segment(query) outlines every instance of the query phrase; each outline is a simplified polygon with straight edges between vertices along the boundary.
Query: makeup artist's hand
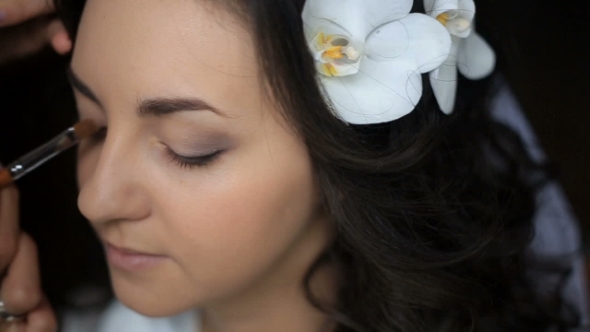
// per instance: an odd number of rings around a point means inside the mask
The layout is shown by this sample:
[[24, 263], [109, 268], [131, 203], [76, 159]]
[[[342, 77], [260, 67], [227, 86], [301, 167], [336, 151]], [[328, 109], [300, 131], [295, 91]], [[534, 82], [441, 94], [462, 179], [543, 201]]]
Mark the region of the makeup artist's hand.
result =
[[45, 297], [41, 289], [36, 245], [32, 239], [20, 230], [18, 219], [19, 215], [18, 198], [18, 190], [14, 186], [0, 190], [0, 273], [3, 277], [0, 281], [0, 297], [4, 302], [7, 311], [15, 315], [25, 315], [12, 322], [5, 322], [0, 319], [0, 332], [22, 331], [26, 332], [57, 331], [57, 324], [53, 310]]
[[12, 60], [29, 55], [40, 50], [45, 46], [49, 44], [60, 54], [68, 53], [72, 49], [72, 44], [62, 23], [57, 19], [51, 16], [55, 10], [52, 0], [0, 0], [0, 65]]

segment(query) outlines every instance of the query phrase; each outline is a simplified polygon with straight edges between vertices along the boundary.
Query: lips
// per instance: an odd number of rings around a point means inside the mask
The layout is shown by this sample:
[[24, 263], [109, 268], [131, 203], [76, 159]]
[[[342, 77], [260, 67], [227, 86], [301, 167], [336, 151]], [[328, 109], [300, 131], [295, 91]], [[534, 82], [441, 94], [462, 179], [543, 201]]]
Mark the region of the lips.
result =
[[105, 245], [113, 248], [122, 253], [132, 255], [137, 255], [156, 256], [161, 256], [163, 255], [159, 255], [132, 249], [127, 248], [120, 246], [115, 245], [110, 242], [106, 241], [105, 240]]
[[156, 267], [170, 258], [168, 256], [152, 254], [133, 249], [118, 247], [107, 242], [105, 242], [105, 252], [109, 263], [111, 267], [129, 272], [137, 272]]

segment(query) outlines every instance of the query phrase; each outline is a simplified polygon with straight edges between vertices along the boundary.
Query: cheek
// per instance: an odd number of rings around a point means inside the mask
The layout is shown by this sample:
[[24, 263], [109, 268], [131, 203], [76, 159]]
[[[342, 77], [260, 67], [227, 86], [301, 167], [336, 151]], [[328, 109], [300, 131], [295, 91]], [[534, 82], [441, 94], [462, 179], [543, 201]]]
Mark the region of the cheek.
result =
[[235, 287], [248, 282], [264, 271], [288, 250], [304, 231], [310, 222], [315, 211], [315, 189], [311, 167], [305, 150], [300, 147], [291, 149], [287, 154], [273, 160], [268, 156], [257, 160], [242, 158], [239, 166], [229, 172], [227, 176], [221, 176], [215, 181], [205, 181], [192, 191], [192, 195], [182, 200], [192, 208], [178, 207], [166, 211], [177, 211], [175, 216], [169, 215], [166, 219], [173, 221], [183, 220], [188, 222], [170, 226], [176, 240], [184, 244], [176, 254], [192, 271], [197, 285], [213, 288], [222, 284], [229, 284]]

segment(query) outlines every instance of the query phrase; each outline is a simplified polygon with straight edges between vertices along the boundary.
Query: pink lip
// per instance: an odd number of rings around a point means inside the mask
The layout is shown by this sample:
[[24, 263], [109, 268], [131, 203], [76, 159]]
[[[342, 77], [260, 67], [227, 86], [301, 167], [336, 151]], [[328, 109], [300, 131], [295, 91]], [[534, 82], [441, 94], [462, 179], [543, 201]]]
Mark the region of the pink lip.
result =
[[153, 267], [162, 263], [169, 258], [167, 256], [148, 254], [124, 248], [119, 248], [108, 243], [105, 243], [105, 252], [110, 265], [116, 268], [127, 271], [141, 271]]

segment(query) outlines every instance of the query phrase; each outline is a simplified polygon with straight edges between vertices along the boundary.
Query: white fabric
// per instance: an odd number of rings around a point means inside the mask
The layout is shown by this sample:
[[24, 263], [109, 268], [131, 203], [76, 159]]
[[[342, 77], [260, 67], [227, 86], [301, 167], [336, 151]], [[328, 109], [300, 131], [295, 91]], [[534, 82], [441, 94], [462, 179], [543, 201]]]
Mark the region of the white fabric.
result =
[[154, 318], [144, 316], [134, 311], [117, 301], [113, 301], [110, 305], [97, 321], [95, 314], [79, 315], [73, 316], [73, 313], [66, 316], [62, 327], [62, 331], [67, 332], [200, 332], [200, 318], [198, 312], [194, 311], [186, 312], [172, 317]]
[[[582, 318], [584, 325], [589, 322], [587, 314], [589, 309], [583, 256], [580, 251], [581, 241], [578, 225], [561, 187], [558, 183], [551, 183], [538, 195], [538, 212], [536, 218], [536, 235], [530, 248], [536, 252], [553, 256], [578, 254], [574, 264], [574, 272], [565, 287], [564, 294], [583, 314]], [[85, 315], [76, 315], [72, 312], [64, 318], [63, 332], [200, 332], [200, 320], [197, 312], [188, 312], [176, 316], [163, 318], [152, 318], [143, 316], [115, 301], [98, 320], [96, 313]], [[508, 88], [504, 88], [498, 95], [493, 105], [493, 114], [498, 120], [507, 124], [519, 132], [532, 156], [538, 160], [542, 160], [545, 156], [533, 131], [512, 94]]]

